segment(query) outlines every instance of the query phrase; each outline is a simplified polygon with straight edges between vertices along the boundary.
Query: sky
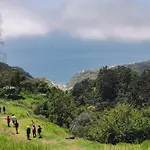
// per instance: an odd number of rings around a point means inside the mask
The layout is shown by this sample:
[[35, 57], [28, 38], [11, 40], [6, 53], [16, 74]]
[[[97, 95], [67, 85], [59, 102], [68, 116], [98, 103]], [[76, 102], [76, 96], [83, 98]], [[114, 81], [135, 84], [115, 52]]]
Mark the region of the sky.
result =
[[0, 0], [0, 11], [2, 23], [2, 37], [5, 43], [3, 50], [7, 55], [5, 60], [9, 65], [22, 67], [28, 72], [35, 77], [39, 76], [43, 76], [57, 83], [66, 83], [76, 72], [87, 69], [98, 68], [102, 66], [108, 66], [118, 64], [124, 64], [139, 61], [149, 60], [150, 52], [150, 1], [146, 0], [77, 0], [31, 0]]

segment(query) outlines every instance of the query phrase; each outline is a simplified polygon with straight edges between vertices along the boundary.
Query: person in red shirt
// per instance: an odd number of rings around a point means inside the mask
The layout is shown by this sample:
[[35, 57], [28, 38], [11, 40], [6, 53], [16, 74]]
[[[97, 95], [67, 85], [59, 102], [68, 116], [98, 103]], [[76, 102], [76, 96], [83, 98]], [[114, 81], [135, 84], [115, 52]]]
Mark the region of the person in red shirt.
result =
[[37, 137], [36, 136], [36, 128], [34, 124], [32, 128], [33, 138]]
[[8, 115], [7, 118], [6, 117], [7, 120], [7, 124], [9, 128], [10, 126], [10, 117]]

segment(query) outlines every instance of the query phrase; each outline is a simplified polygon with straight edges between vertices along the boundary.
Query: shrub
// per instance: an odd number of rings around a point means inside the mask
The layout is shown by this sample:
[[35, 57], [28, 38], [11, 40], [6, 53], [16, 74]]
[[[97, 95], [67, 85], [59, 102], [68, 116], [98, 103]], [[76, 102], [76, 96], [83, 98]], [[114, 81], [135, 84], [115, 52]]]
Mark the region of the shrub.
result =
[[106, 143], [110, 143], [115, 144], [119, 142], [125, 142], [134, 143], [138, 142], [139, 143], [149, 138], [150, 125], [150, 121], [148, 117], [144, 116], [141, 110], [136, 109], [128, 104], [118, 104], [116, 107], [110, 110], [105, 110], [103, 115], [101, 116], [99, 120], [95, 121], [91, 126], [90, 124], [86, 137], [88, 137], [88, 139], [92, 140], [94, 139], [100, 142]]
[[92, 118], [90, 114], [88, 112], [84, 112], [82, 113], [77, 117], [75, 118], [71, 125], [71, 130], [74, 135], [81, 137], [83, 137], [87, 129], [86, 126], [90, 123], [92, 122]]

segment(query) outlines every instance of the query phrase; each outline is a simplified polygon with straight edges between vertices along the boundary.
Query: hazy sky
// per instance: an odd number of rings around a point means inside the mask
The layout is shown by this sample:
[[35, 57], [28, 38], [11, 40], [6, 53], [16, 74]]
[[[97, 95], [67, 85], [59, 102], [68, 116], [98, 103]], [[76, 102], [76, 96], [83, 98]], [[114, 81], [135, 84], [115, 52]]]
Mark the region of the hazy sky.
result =
[[43, 0], [45, 1], [37, 0], [0, 0], [0, 11], [3, 22], [3, 37], [5, 40], [5, 45], [4, 50], [7, 54], [7, 64], [20, 66], [31, 73], [34, 76], [44, 76], [56, 82], [67, 82], [75, 72], [85, 69], [92, 68], [96, 68], [105, 65], [121, 64], [126, 63], [145, 60], [149, 59], [150, 53], [150, 2], [147, 0]]

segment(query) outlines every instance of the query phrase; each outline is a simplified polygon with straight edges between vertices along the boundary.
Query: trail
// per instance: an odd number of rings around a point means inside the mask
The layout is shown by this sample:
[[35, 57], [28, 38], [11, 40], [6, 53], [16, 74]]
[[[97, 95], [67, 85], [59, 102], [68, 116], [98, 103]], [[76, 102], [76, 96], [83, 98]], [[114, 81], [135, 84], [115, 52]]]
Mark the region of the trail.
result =
[[7, 114], [1, 114], [0, 117], [0, 133], [5, 134], [11, 135], [10, 136], [10, 138], [15, 141], [18, 142], [32, 142], [36, 144], [39, 143], [46, 144], [50, 144], [54, 145], [58, 144], [62, 142], [67, 144], [66, 147], [66, 149], [71, 150], [85, 150], [85, 149], [77, 147], [75, 144], [76, 140], [77, 142], [76, 138], [75, 140], [66, 140], [64, 137], [64, 139], [60, 137], [59, 141], [58, 139], [46, 139], [46, 135], [50, 135], [50, 133], [48, 133], [41, 139], [37, 138], [33, 138], [31, 137], [32, 139], [31, 140], [27, 140], [26, 137], [25, 128], [20, 124], [24, 124], [22, 123], [27, 122], [26, 119], [28, 118], [25, 118], [19, 119], [19, 124], [20, 122], [19, 129], [19, 134], [16, 134], [15, 129], [12, 124], [13, 123], [10, 123], [11, 127], [7, 127], [7, 123], [6, 118]]
[[[8, 134], [15, 135], [14, 131], [13, 133], [9, 128], [7, 129], [5, 128], [1, 128], [0, 131], [0, 133], [7, 133]], [[4, 119], [7, 117], [4, 116], [0, 116], [0, 121], [4, 124], [6, 120]]]
[[[15, 132], [15, 128], [14, 127], [12, 128], [13, 127], [8, 127], [8, 129], [4, 128], [0, 128], [0, 133], [7, 134], [12, 136], [14, 136], [10, 138], [13, 138], [14, 141], [29, 142], [30, 141], [22, 139], [19, 138], [19, 134], [16, 134]], [[0, 116], [0, 122], [3, 123], [4, 126], [6, 123], [6, 116]]]
[[71, 148], [70, 146], [71, 150], [83, 150], [83, 149], [75, 147], [76, 146], [72, 146]]

